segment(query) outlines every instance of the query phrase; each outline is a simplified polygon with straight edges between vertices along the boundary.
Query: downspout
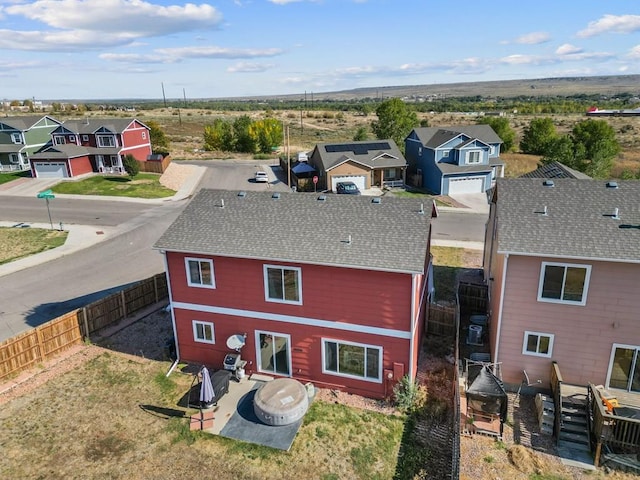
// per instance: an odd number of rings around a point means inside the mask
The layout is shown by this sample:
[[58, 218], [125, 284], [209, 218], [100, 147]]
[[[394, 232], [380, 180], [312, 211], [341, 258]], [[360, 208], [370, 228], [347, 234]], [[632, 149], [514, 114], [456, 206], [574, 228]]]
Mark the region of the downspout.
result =
[[414, 378], [413, 363], [415, 348], [415, 324], [416, 318], [415, 305], [416, 283], [416, 275], [412, 274], [411, 302], [411, 315], [410, 338], [409, 365], [409, 377], [412, 381]]
[[180, 354], [177, 333], [175, 317], [172, 298], [172, 292], [169, 271], [167, 263], [167, 255], [165, 251], [161, 251], [166, 274], [167, 284], [169, 297], [170, 315], [171, 313], [172, 324], [176, 354], [176, 359], [168, 371], [165, 376], [167, 377], [171, 374], [178, 364], [180, 360]]
[[498, 371], [496, 370], [499, 356], [499, 352], [501, 329], [503, 310], [505, 291], [506, 279], [507, 263], [508, 265], [509, 254], [507, 253], [504, 260], [501, 285], [501, 289], [498, 320], [496, 335], [496, 343], [493, 362], [494, 364], [494, 374]]

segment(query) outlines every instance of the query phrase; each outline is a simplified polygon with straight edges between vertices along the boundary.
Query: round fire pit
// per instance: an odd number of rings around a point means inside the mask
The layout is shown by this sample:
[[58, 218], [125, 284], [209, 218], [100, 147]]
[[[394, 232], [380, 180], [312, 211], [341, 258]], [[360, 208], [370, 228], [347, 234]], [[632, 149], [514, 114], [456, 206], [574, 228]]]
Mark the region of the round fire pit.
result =
[[265, 424], [275, 426], [287, 425], [293, 423], [302, 418], [308, 409], [309, 403], [307, 391], [303, 384], [296, 380], [288, 378], [280, 378], [268, 382], [259, 388], [255, 394], [254, 401], [254, 412], [258, 418]]

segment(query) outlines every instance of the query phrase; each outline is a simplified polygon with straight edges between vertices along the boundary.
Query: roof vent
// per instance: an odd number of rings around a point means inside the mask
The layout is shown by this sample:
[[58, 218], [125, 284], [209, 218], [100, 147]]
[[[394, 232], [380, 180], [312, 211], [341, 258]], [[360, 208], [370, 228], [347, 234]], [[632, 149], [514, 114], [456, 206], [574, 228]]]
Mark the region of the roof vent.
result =
[[279, 199], [280, 197], [280, 193], [278, 192], [274, 192], [271, 197], [271, 198], [275, 199]]
[[540, 214], [544, 216], [548, 216], [548, 209], [546, 205], [545, 205], [542, 210], [538, 210], [533, 213], [535, 213]]
[[618, 187], [618, 183], [614, 181], [610, 181], [606, 183], [606, 188], [611, 189], [617, 189]]
[[224, 199], [221, 199], [221, 202], [220, 207], [223, 208], [225, 207]]
[[237, 196], [242, 198], [246, 197], [246, 192], [244, 191], [239, 191], [237, 195]]
[[321, 195], [317, 197], [317, 200], [322, 202], [326, 201], [326, 195]]
[[347, 240], [344, 240], [341, 242], [349, 245], [352, 243], [352, 238], [351, 234], [349, 234]]
[[420, 205], [420, 209], [418, 213], [422, 215], [425, 213], [424, 206], [424, 205], [422, 202]]
[[376, 204], [380, 204], [381, 202], [381, 198], [379, 197], [374, 197], [373, 199], [372, 197], [371, 203]]
[[543, 186], [548, 187], [553, 187], [554, 185], [554, 184], [553, 180], [544, 180], [543, 182]]
[[619, 209], [616, 207], [615, 209], [614, 207], [613, 214], [612, 213], [611, 218], [616, 220], [620, 219], [619, 213]]

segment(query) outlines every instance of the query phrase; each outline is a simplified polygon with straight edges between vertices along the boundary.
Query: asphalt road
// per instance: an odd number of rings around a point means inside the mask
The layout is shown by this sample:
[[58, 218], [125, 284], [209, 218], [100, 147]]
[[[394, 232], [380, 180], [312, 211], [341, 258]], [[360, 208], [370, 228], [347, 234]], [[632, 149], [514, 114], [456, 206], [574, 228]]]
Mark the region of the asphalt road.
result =
[[[61, 221], [69, 225], [76, 224], [109, 227], [114, 236], [110, 239], [93, 245], [72, 255], [60, 258], [14, 273], [0, 277], [0, 290], [2, 294], [0, 305], [0, 341], [20, 333], [145, 278], [164, 271], [163, 257], [151, 247], [187, 204], [188, 200], [152, 204], [123, 200], [88, 200], [57, 197], [50, 204], [54, 225]], [[207, 166], [207, 170], [197, 188], [209, 188], [231, 190], [267, 190], [288, 191], [287, 180], [276, 165], [252, 161], [196, 161], [188, 163]], [[483, 241], [486, 215], [441, 210], [439, 217], [434, 220], [433, 239]], [[1, 195], [0, 221], [48, 223], [46, 208], [41, 199]], [[267, 170], [270, 183], [253, 183], [253, 176], [258, 167]]]

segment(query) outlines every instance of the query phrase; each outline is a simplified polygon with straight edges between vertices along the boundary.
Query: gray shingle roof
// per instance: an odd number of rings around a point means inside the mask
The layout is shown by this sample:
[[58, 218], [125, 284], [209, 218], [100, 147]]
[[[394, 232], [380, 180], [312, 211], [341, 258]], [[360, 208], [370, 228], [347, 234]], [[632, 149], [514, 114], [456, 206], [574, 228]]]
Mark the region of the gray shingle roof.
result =
[[[371, 168], [381, 168], [402, 167], [406, 166], [406, 160], [393, 140], [389, 139], [372, 141], [344, 142], [340, 144], [334, 143], [320, 143], [316, 145], [315, 151], [317, 151], [324, 170], [326, 171], [350, 159], [367, 166]], [[361, 146], [365, 146], [368, 144], [381, 144], [386, 142], [390, 147], [387, 149], [364, 149], [361, 153], [340, 151], [335, 152], [327, 151], [327, 147], [339, 145], [352, 146], [356, 150]]]
[[[609, 188], [604, 180], [553, 178], [554, 187], [544, 186], [545, 180], [534, 178], [498, 179], [496, 188], [498, 228], [498, 252], [529, 255], [608, 260], [630, 262], [640, 262], [640, 181], [617, 181], [618, 188]], [[620, 219], [615, 220], [612, 216], [617, 207]], [[546, 206], [547, 215], [542, 214]]]
[[435, 148], [439, 147], [461, 133], [463, 133], [472, 138], [476, 138], [488, 144], [503, 143], [501, 139], [489, 125], [479, 124], [481, 125], [448, 126], [446, 127], [427, 127], [415, 128], [414, 131], [417, 137], [424, 146], [431, 148]]
[[436, 167], [445, 175], [450, 174], [484, 172], [490, 172], [493, 166], [500, 165], [504, 165], [504, 162], [499, 158], [489, 158], [489, 164], [482, 164], [460, 165], [443, 162], [436, 163]]
[[193, 199], [176, 220], [153, 246], [157, 249], [210, 255], [359, 268], [375, 270], [422, 273], [425, 267], [429, 234], [432, 202], [423, 200], [425, 214], [420, 214], [421, 201], [416, 199], [382, 197], [379, 204], [371, 203], [374, 197], [326, 194], [324, 202], [318, 199], [322, 194], [302, 193], [280, 193], [280, 198], [274, 199], [271, 192], [249, 192], [243, 197], [232, 191], [203, 189]]
[[28, 116], [22, 116], [8, 117], [0, 118], [0, 123], [7, 125], [17, 130], [24, 131], [28, 130], [44, 118], [47, 117], [52, 120], [57, 122], [58, 121], [46, 115], [30, 115]]
[[63, 123], [62, 127], [77, 134], [92, 134], [103, 127], [114, 133], [121, 133], [132, 123], [137, 119], [132, 118], [88, 118], [84, 120], [68, 120]]
[[555, 161], [548, 164], [540, 166], [535, 170], [522, 175], [521, 178], [568, 178], [588, 179], [592, 178], [583, 173], [573, 169], [559, 162]]
[[32, 155], [30, 158], [39, 160], [53, 158], [70, 158], [88, 155], [117, 155], [121, 148], [111, 147], [106, 148], [102, 147], [89, 147], [70, 144], [63, 144], [61, 145], [50, 146], [39, 152]]

